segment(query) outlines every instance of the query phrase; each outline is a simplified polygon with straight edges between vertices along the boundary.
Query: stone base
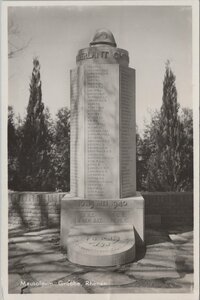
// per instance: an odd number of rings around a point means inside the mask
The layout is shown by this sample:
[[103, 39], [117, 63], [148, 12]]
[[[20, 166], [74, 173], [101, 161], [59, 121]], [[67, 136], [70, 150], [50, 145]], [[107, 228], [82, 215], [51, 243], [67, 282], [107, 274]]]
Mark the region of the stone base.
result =
[[71, 197], [70, 194], [65, 196], [61, 201], [61, 244], [64, 248], [68, 247], [67, 243], [67, 239], [69, 235], [70, 229], [75, 226], [80, 226], [89, 225], [92, 227], [98, 225], [107, 225], [105, 226], [114, 225], [130, 225], [134, 228], [136, 247], [139, 246], [144, 245], [144, 200], [142, 196], [138, 193], [135, 197], [124, 198], [120, 199], [103, 199], [93, 200]]
[[84, 225], [82, 226], [75, 226], [70, 229], [69, 234], [67, 240], [67, 256], [70, 262], [78, 264], [89, 266], [112, 266], [124, 264], [129, 263], [133, 261], [135, 257], [135, 241], [133, 227], [129, 225], [112, 225], [108, 226], [102, 225], [96, 225], [92, 226], [88, 225]]

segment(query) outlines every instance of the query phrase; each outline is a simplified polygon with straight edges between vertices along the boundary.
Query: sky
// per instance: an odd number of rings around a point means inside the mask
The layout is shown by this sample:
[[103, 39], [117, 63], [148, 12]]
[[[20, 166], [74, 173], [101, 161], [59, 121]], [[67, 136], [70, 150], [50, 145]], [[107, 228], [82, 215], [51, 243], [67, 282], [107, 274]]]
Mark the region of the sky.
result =
[[122, 48], [128, 51], [130, 60], [129, 67], [136, 69], [136, 122], [141, 133], [144, 128], [144, 124], [149, 122], [151, 113], [160, 107], [162, 103], [162, 92], [166, 60], [170, 60], [172, 70], [176, 77], [176, 84], [178, 95], [178, 101], [182, 107], [192, 108], [192, 12], [190, 7], [181, 6], [84, 6], [25, 7], [8, 7], [8, 23], [18, 30], [16, 34], [9, 33], [9, 41], [12, 45], [19, 46], [28, 44], [26, 48], [8, 61], [9, 77], [8, 81], [9, 95], [9, 105], [12, 105], [16, 114], [25, 115], [29, 99], [29, 86], [33, 65], [33, 57], [38, 56], [41, 66], [42, 100], [54, 117], [59, 108], [66, 106], [70, 107], [70, 69], [76, 68], [76, 56], [79, 49], [88, 47], [97, 29], [104, 28], [110, 29], [115, 38], [118, 48]]

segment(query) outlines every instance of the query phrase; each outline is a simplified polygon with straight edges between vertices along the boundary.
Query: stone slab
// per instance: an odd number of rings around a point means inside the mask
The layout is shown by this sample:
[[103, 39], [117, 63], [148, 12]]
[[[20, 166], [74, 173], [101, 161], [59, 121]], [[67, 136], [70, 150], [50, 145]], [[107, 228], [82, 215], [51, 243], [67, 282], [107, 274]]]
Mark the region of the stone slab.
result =
[[92, 226], [88, 225], [82, 226], [75, 226], [70, 229], [69, 234], [67, 238], [67, 256], [70, 261], [77, 264], [89, 266], [112, 266], [119, 265], [132, 262], [135, 257], [135, 238], [133, 228], [131, 225], [109, 225], [111, 226], [96, 225]]
[[111, 199], [135, 196], [136, 192], [136, 134], [135, 130], [136, 126], [135, 107], [135, 70], [127, 67], [116, 64], [90, 64], [80, 65], [71, 72], [71, 136], [70, 145], [71, 149], [70, 154], [70, 186], [72, 195], [88, 199]]
[[67, 294], [84, 294], [88, 292], [80, 285], [73, 285], [75, 286], [65, 283], [59, 284], [49, 284], [48, 286], [44, 286], [34, 287], [30, 288], [30, 293], [33, 294]]
[[50, 234], [50, 235], [59, 233], [61, 231], [57, 228], [50, 228], [46, 229], [43, 229], [38, 232], [38, 231], [33, 232], [35, 231], [33, 231], [22, 234], [25, 236], [29, 236], [33, 237], [34, 236], [38, 236], [38, 235], [40, 236]]
[[136, 270], [132, 275], [135, 279], [140, 280], [138, 279], [147, 280], [151, 280], [165, 278], [180, 278], [179, 274], [176, 270], [170, 269], [165, 269], [163, 270], [159, 270], [145, 271], [140, 271], [136, 272]]
[[92, 271], [94, 272], [89, 272], [79, 277], [81, 278], [85, 280], [85, 281], [84, 285], [88, 285], [96, 287], [101, 286], [117, 286], [130, 284], [136, 281], [135, 279], [131, 278], [129, 278], [126, 274], [122, 273], [113, 272], [107, 271], [102, 271], [96, 272], [98, 271]]
[[119, 183], [119, 66], [107, 64], [92, 64], [88, 65], [82, 65], [71, 71], [71, 113], [70, 168], [71, 169], [70, 180], [71, 193], [75, 196], [90, 198], [105, 198], [103, 197], [114, 198], [119, 197], [120, 188]]
[[182, 285], [182, 286], [186, 286], [186, 287], [188, 286], [191, 290], [192, 291], [194, 283], [194, 274], [192, 273], [188, 273], [190, 274], [186, 274], [182, 277], [177, 279], [176, 280], [175, 282]]
[[120, 150], [120, 198], [130, 197], [136, 194], [136, 127], [135, 104], [135, 70], [127, 67], [120, 66], [119, 71], [119, 84], [120, 90], [119, 105], [120, 117], [119, 128], [120, 142], [119, 146]]
[[40, 272], [44, 274], [51, 272], [66, 272], [67, 275], [68, 268], [67, 265], [63, 264], [63, 262], [59, 262], [55, 261], [57, 262], [48, 262], [40, 263], [42, 262], [31, 264], [26, 264], [24, 268], [25, 271], [33, 274], [34, 277], [34, 273], [36, 273]]
[[116, 225], [133, 225], [135, 233], [136, 245], [144, 245], [144, 201], [143, 197], [139, 194], [136, 195], [138, 196], [126, 198], [113, 200], [103, 199], [105, 200], [91, 200], [80, 198], [74, 198], [69, 195], [67, 195], [62, 199], [61, 204], [61, 245], [66, 248], [66, 239], [69, 233], [70, 228], [76, 225]]
[[85, 120], [85, 172], [84, 176], [85, 192], [85, 198], [92, 199], [102, 199], [107, 198], [114, 199], [120, 196], [120, 192], [119, 155], [119, 65], [101, 64], [91, 64], [84, 67], [84, 80], [82, 83], [85, 87]]
[[[169, 242], [169, 232], [161, 231], [159, 227], [157, 230], [150, 230], [146, 229], [146, 233], [148, 237], [149, 247], [147, 242], [146, 255], [138, 261], [121, 266], [109, 267], [91, 267], [79, 266], [69, 262], [67, 259], [62, 262], [56, 260], [53, 264], [49, 262], [44, 264], [38, 263], [36, 268], [27, 261], [25, 265], [15, 265], [13, 255], [18, 255], [17, 249], [21, 246], [20, 239], [16, 239], [16, 244], [9, 243], [9, 265], [11, 265], [8, 279], [10, 283], [9, 293], [20, 294], [21, 290], [20, 286], [21, 278], [29, 282], [36, 281], [41, 281], [50, 283], [53, 282], [52, 286], [29, 287], [23, 289], [23, 293], [54, 293], [58, 294], [65, 293], [104, 293], [108, 294], [115, 293], [131, 294], [142, 293], [189, 293], [193, 292], [193, 276], [192, 271], [185, 268], [185, 258], [182, 257], [183, 253], [179, 246], [179, 238], [177, 243]], [[176, 232], [183, 232], [182, 226], [179, 231], [177, 228], [174, 232], [188, 240], [187, 245], [192, 243], [192, 232], [188, 233], [187, 232], [179, 234]], [[24, 249], [24, 251], [20, 257], [27, 255], [31, 256], [34, 252], [35, 241], [30, 244], [28, 249]], [[48, 254], [51, 244], [45, 242], [46, 238], [40, 241], [42, 252]], [[103, 286], [98, 285], [103, 279], [110, 284]], [[59, 247], [54, 248], [55, 254], [61, 254]], [[37, 231], [29, 234], [34, 236], [39, 235], [42, 233]], [[89, 281], [89, 284], [86, 286], [84, 281]], [[43, 232], [44, 237], [50, 235]], [[180, 260], [177, 267], [177, 257]], [[187, 231], [191, 230], [193, 228], [187, 228]], [[188, 257], [193, 256], [192, 252]], [[157, 258], [157, 253], [160, 259]], [[59, 281], [59, 285], [56, 283]]]
[[44, 271], [42, 272], [34, 272], [29, 274], [34, 278], [35, 281], [44, 281], [45, 278], [49, 278], [48, 279], [49, 284], [51, 282], [56, 284], [56, 282], [61, 280], [67, 276], [67, 275], [71, 275], [72, 271], [71, 273], [67, 268], [63, 271], [58, 272], [55, 270], [49, 272], [48, 269], [46, 273]]
[[52, 250], [46, 253], [32, 253], [32, 255], [26, 255], [25, 253], [24, 257], [22, 257], [20, 262], [24, 264], [43, 264], [48, 263], [52, 264], [59, 261], [60, 260], [64, 259], [66, 257], [61, 253], [56, 253]]

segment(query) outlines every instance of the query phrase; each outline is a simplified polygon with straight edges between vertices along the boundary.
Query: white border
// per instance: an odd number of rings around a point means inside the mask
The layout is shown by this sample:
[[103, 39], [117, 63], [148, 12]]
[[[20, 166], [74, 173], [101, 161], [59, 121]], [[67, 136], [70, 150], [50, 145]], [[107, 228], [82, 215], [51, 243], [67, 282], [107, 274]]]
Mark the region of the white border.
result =
[[196, 7], [197, 10], [198, 8], [198, 0], [141, 0], [117, 1], [113, 0], [107, 1], [102, 0], [98, 1], [83, 1], [85, 0], [79, 1], [41, 1], [37, 0], [39, 1], [5, 1], [1, 4], [6, 7], [19, 6], [129, 6], [127, 5], [136, 6], [187, 6]]
[[192, 32], [193, 38], [192, 43], [193, 41], [193, 48], [192, 55], [193, 65], [192, 63], [193, 69], [192, 75], [193, 91], [193, 117], [194, 123], [193, 127], [194, 131], [193, 135], [194, 139], [194, 164], [193, 162], [194, 170], [194, 274], [196, 275], [194, 278], [194, 290], [199, 292], [199, 7], [196, 2], [193, 8], [192, 15], [193, 25]]
[[[59, 299], [73, 298], [73, 300], [93, 298], [98, 299], [122, 299], [126, 300], [131, 299], [135, 299], [139, 300], [144, 299], [177, 299], [181, 296], [181, 300], [199, 299], [199, 67], [199, 4], [198, 0], [190, 0], [152, 1], [147, 1], [6, 1], [2, 3], [1, 20], [1, 68], [1, 127], [1, 186], [1, 229], [1, 261], [2, 265], [1, 282], [1, 287], [3, 290], [3, 299], [11, 299], [15, 300], [24, 297], [27, 299]], [[192, 7], [193, 41], [193, 103], [194, 129], [194, 213], [195, 220], [194, 229], [194, 262], [195, 272], [194, 293], [186, 294], [141, 294], [42, 294], [38, 295], [34, 294], [16, 295], [8, 294], [8, 238], [7, 234], [8, 214], [7, 178], [7, 110], [8, 88], [8, 62], [7, 55], [8, 51], [7, 46], [7, 8], [11, 6], [71, 6], [77, 6], [120, 6], [125, 5], [138, 6], [188, 6]]]

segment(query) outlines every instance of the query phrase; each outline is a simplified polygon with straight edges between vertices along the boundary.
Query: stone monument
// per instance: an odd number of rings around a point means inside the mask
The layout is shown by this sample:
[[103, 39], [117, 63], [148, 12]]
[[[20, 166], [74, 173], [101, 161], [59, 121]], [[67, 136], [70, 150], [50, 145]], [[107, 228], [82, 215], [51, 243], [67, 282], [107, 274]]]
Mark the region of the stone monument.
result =
[[144, 199], [136, 190], [136, 133], [135, 100], [135, 70], [129, 67], [129, 56], [126, 50], [117, 48], [113, 34], [108, 29], [102, 29], [97, 31], [89, 47], [79, 50], [76, 60], [77, 67], [71, 71], [71, 129], [70, 152], [70, 195], [65, 196], [61, 202], [61, 245], [67, 249], [67, 255], [69, 260], [74, 263], [90, 266], [109, 266], [127, 263], [134, 260], [137, 246], [144, 245]]

